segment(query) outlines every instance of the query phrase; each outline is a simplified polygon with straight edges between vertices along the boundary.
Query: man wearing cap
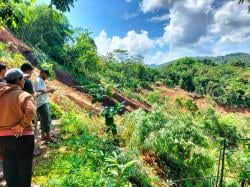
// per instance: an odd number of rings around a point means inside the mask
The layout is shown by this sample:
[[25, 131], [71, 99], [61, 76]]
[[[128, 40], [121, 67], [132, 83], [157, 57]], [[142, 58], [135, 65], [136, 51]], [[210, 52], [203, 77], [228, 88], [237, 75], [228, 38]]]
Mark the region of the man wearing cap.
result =
[[34, 83], [34, 89], [36, 93], [36, 100], [37, 112], [39, 116], [40, 120], [41, 128], [41, 140], [45, 140], [47, 143], [55, 141], [51, 138], [50, 134], [51, 126], [50, 106], [49, 105], [49, 97], [48, 93], [54, 93], [55, 91], [55, 89], [51, 88], [47, 88], [45, 81], [46, 80], [49, 78], [50, 74], [48, 70], [43, 70], [45, 69], [41, 70], [40, 74], [36, 79]]
[[1, 63], [0, 64], [0, 83], [3, 82], [5, 82], [5, 78], [4, 77], [6, 72], [6, 68], [7, 69], [5, 64]]
[[0, 102], [2, 107], [0, 107], [0, 146], [2, 150], [3, 154], [3, 170], [5, 179], [8, 187], [31, 187], [32, 165], [34, 145], [34, 132], [31, 123], [35, 116], [36, 112], [36, 108], [34, 100], [32, 96], [28, 93], [22, 90], [24, 86], [24, 77], [22, 72], [18, 69], [12, 69], [7, 72], [5, 76], [6, 84], [0, 84]]

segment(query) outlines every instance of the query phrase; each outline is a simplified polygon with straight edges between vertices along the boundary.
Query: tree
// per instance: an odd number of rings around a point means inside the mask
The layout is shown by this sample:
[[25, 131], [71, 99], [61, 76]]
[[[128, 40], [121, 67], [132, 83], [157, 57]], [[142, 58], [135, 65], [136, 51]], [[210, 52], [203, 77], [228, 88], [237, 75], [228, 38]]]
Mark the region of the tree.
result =
[[[7, 27], [12, 28], [16, 28], [21, 21], [23, 21], [23, 15], [21, 10], [16, 7], [19, 4], [24, 4], [27, 6], [29, 6], [37, 0], [2, 0], [0, 3], [0, 24], [6, 25]], [[58, 10], [62, 12], [65, 12], [70, 11], [70, 8], [73, 7], [76, 0], [51, 0], [49, 7], [51, 8], [54, 7]]]
[[51, 0], [50, 6], [55, 6], [56, 8], [57, 9], [61, 11], [61, 12], [65, 12], [70, 11], [70, 8], [73, 7], [74, 7], [74, 5], [75, 1], [78, 1], [76, 0]]
[[239, 60], [237, 61], [235, 61], [230, 64], [233, 66], [244, 67], [242, 68], [246, 67], [246, 63], [243, 62]]
[[96, 71], [97, 65], [98, 67], [99, 58], [97, 54], [97, 48], [94, 41], [90, 36], [91, 32], [87, 31], [83, 31], [85, 32], [81, 32], [74, 40], [73, 43], [69, 44], [65, 46], [66, 54], [64, 63], [68, 65], [70, 65], [79, 72], [82, 72], [86, 70], [89, 71]]
[[[250, 3], [250, 0], [239, 0], [239, 4], [242, 4], [246, 2]], [[248, 7], [248, 11], [250, 14], [250, 4]]]
[[62, 61], [62, 56], [64, 52], [64, 48], [63, 47], [66, 41], [68, 41], [73, 33], [73, 30], [72, 30], [68, 20], [63, 14], [55, 10], [51, 9], [47, 5], [31, 6], [26, 7], [26, 4], [19, 4], [19, 9], [21, 9], [24, 15], [24, 19], [14, 31], [17, 36], [24, 41], [29, 44], [40, 49], [47, 54], [53, 59], [58, 61]]
[[23, 17], [22, 13], [15, 7], [13, 3], [9, 3], [8, 1], [2, 1], [4, 2], [0, 2], [0, 25], [5, 25], [10, 28], [14, 28], [22, 21]]

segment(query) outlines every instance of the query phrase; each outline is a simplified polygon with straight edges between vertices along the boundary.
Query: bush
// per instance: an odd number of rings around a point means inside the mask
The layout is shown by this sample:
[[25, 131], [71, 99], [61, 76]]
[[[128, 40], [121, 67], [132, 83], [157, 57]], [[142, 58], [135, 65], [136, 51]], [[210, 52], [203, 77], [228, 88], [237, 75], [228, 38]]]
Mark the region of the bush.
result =
[[61, 118], [64, 112], [63, 111], [60, 106], [54, 103], [55, 102], [50, 102], [50, 106], [51, 118], [53, 119], [57, 119]]
[[161, 98], [161, 94], [160, 91], [152, 91], [154, 92], [150, 92], [147, 97], [147, 99], [150, 103], [154, 104], [152, 103], [159, 103]]
[[146, 174], [141, 174], [141, 170], [137, 163], [127, 152], [123, 152], [114, 148], [112, 153], [110, 145], [104, 140], [91, 134], [88, 129], [89, 121], [87, 118], [71, 113], [67, 113], [61, 118], [62, 133], [64, 141], [62, 141], [52, 150], [51, 154], [48, 154], [48, 159], [40, 161], [36, 167], [34, 181], [42, 186], [48, 186], [52, 187], [61, 186], [94, 186], [98, 187], [107, 186], [131, 186], [132, 181], [130, 181], [132, 177], [138, 179], [144, 186], [148, 186], [149, 181], [146, 178]]
[[[171, 106], [171, 111], [169, 105], [154, 106], [153, 111], [149, 113], [139, 110], [126, 115], [122, 125], [125, 129], [123, 133], [123, 137], [127, 145], [132, 149], [139, 149], [143, 152], [149, 152], [153, 151], [157, 156], [157, 162], [165, 174], [167, 179], [172, 180], [178, 180], [184, 178], [211, 176], [216, 176], [215, 170], [219, 154], [218, 150], [221, 142], [225, 137], [227, 140], [227, 150], [233, 150], [239, 146], [238, 143], [243, 134], [239, 129], [239, 124], [243, 123], [242, 128], [246, 125], [244, 120], [239, 121], [239, 117], [235, 118], [218, 115], [212, 108], [200, 112], [190, 100], [177, 99], [176, 101], [178, 106]], [[245, 155], [237, 156], [237, 152], [233, 152], [231, 157], [227, 154], [227, 163], [231, 163], [231, 165], [226, 165], [228, 172], [239, 175], [240, 172], [245, 174], [247, 172], [241, 168], [244, 168], [237, 165], [239, 160], [242, 166], [247, 161], [238, 158]], [[190, 186], [207, 186], [209, 181], [204, 180], [198, 181], [180, 182], [175, 185]], [[190, 109], [184, 112], [183, 111], [183, 107], [187, 107]]]
[[27, 63], [29, 63], [22, 54], [15, 49], [11, 50], [10, 48], [14, 47], [13, 46], [12, 44], [5, 44], [0, 42], [0, 61], [4, 63], [10, 68], [20, 68], [22, 64]]
[[219, 64], [215, 66], [213, 62], [209, 63], [204, 63], [198, 60], [188, 58], [184, 58], [178, 60], [170, 65], [161, 69], [162, 80], [166, 85], [175, 86], [179, 86], [184, 89], [190, 92], [195, 92], [199, 94], [204, 95], [208, 94], [218, 103], [225, 105], [229, 105], [235, 107], [250, 107], [249, 82], [249, 76], [250, 68], [246, 66], [241, 66], [243, 64], [238, 64], [239, 66], [233, 66], [229, 64]]

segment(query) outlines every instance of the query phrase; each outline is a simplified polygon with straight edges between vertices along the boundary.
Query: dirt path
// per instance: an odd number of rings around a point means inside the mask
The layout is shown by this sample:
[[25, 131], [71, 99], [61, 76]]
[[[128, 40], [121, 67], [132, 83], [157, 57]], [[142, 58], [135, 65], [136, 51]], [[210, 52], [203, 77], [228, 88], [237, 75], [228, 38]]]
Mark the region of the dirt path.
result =
[[178, 88], [168, 88], [165, 86], [158, 86], [153, 89], [160, 91], [164, 96], [168, 96], [172, 102], [173, 101], [174, 101], [177, 97], [186, 99], [190, 99], [194, 100], [199, 108], [204, 109], [211, 107], [213, 107], [217, 110], [216, 111], [226, 114], [227, 113], [237, 113], [243, 115], [250, 116], [250, 109], [237, 107], [222, 106], [214, 103], [214, 102], [209, 101], [209, 99], [203, 96], [198, 96], [185, 91], [185, 90]]

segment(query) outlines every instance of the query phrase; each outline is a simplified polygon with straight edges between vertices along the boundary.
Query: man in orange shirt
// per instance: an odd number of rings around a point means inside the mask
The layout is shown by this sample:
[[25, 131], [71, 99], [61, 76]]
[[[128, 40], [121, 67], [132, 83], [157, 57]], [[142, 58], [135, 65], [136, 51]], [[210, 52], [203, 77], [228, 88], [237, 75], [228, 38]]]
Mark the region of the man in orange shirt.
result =
[[32, 165], [34, 145], [34, 131], [31, 123], [35, 116], [36, 112], [36, 108], [35, 103], [33, 97], [28, 93], [22, 90], [24, 86], [24, 79], [23, 74], [20, 70], [16, 69], [12, 69], [7, 72], [5, 78], [7, 83], [0, 83], [0, 102], [2, 107], [0, 107], [0, 146], [2, 150], [3, 154], [3, 170], [5, 179], [8, 187], [31, 187]]

